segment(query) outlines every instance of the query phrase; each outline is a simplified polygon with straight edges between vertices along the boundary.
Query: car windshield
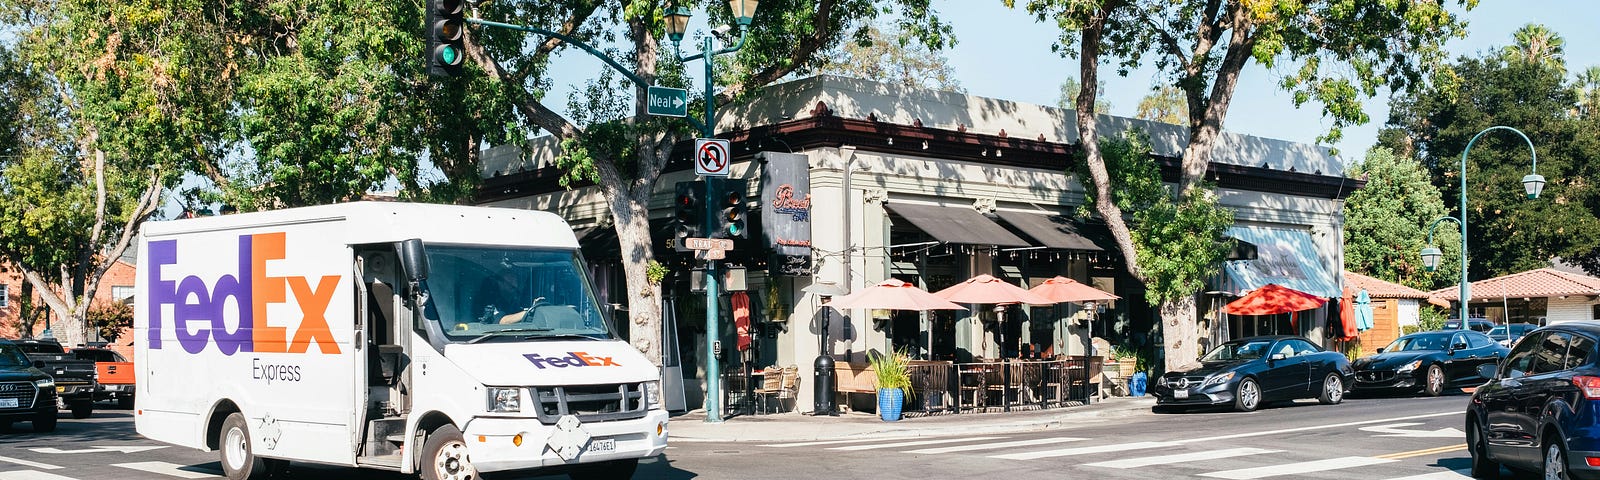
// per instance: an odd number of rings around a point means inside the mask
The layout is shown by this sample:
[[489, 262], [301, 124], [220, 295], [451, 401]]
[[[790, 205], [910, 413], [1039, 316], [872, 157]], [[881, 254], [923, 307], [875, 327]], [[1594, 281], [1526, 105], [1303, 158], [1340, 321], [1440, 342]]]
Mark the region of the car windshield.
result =
[[29, 361], [20, 349], [15, 344], [0, 344], [0, 366], [6, 366], [11, 367], [28, 365]]
[[1446, 350], [1450, 334], [1447, 333], [1443, 334], [1411, 335], [1399, 338], [1385, 347], [1384, 352], [1439, 350]]
[[1201, 359], [1202, 362], [1224, 362], [1260, 359], [1272, 344], [1272, 340], [1239, 340], [1225, 343], [1215, 348]]
[[492, 247], [445, 246], [430, 245], [427, 252], [430, 268], [427, 284], [430, 297], [429, 320], [438, 322], [447, 341], [458, 343], [490, 341], [519, 341], [541, 337], [610, 339], [614, 338], [591, 289], [581, 257], [575, 250]]

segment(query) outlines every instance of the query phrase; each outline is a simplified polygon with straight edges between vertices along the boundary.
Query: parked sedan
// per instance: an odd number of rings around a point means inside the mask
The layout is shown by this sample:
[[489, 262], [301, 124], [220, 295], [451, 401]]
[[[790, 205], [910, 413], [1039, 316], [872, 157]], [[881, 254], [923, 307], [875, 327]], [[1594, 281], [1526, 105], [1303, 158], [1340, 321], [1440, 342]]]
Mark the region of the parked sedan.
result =
[[1356, 376], [1354, 389], [1358, 391], [1389, 390], [1419, 391], [1429, 396], [1439, 396], [1445, 389], [1480, 385], [1486, 380], [1478, 371], [1480, 365], [1496, 365], [1507, 356], [1508, 349], [1480, 332], [1465, 330], [1423, 332], [1402, 336], [1373, 355], [1356, 360], [1354, 364]]
[[1324, 404], [1336, 404], [1341, 402], [1352, 381], [1353, 373], [1350, 363], [1344, 355], [1323, 350], [1303, 337], [1280, 335], [1243, 338], [1223, 343], [1201, 358], [1198, 366], [1182, 371], [1171, 371], [1158, 378], [1151, 391], [1157, 399], [1157, 408], [1181, 409], [1192, 406], [1229, 406], [1240, 411], [1253, 411], [1264, 402], [1305, 398], [1316, 398]]
[[1546, 479], [1600, 479], [1600, 365], [1600, 322], [1574, 321], [1538, 328], [1516, 344], [1498, 370], [1483, 369], [1492, 379], [1476, 389], [1466, 409], [1466, 440], [1471, 456], [1471, 475], [1477, 478], [1497, 477], [1501, 465], [1524, 471], [1541, 472]]
[[1539, 325], [1524, 323], [1509, 323], [1511, 324], [1499, 325], [1494, 327], [1486, 333], [1489, 337], [1509, 349], [1514, 345], [1516, 341], [1529, 332], [1539, 327]]

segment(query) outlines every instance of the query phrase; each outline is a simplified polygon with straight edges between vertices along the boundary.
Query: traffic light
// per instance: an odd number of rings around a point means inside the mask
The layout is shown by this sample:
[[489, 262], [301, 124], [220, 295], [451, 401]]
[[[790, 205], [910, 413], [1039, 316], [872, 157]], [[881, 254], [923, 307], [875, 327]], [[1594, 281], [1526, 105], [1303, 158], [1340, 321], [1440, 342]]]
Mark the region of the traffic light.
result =
[[747, 223], [748, 213], [745, 196], [748, 181], [742, 180], [726, 180], [723, 184], [724, 194], [721, 199], [722, 203], [718, 205], [718, 214], [714, 227], [713, 238], [748, 239], [748, 227]]
[[466, 55], [463, 42], [465, 9], [464, 0], [427, 0], [426, 25], [428, 65], [428, 75], [439, 77], [449, 77], [458, 75]]
[[676, 183], [676, 194], [674, 198], [673, 235], [675, 249], [679, 251], [691, 251], [685, 247], [686, 238], [703, 238], [702, 234], [704, 219], [705, 205], [704, 201], [705, 183], [697, 181], [684, 181]]

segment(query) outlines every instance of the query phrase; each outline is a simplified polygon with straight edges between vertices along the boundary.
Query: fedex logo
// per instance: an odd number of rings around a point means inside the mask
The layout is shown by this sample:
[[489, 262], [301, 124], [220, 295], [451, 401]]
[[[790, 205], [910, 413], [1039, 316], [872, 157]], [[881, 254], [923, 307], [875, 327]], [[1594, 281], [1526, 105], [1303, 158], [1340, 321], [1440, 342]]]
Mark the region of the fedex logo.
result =
[[[163, 349], [162, 331], [171, 325], [180, 346], [189, 353], [199, 353], [211, 342], [226, 356], [240, 351], [263, 353], [305, 353], [314, 344], [323, 355], [340, 353], [325, 316], [340, 277], [336, 275], [323, 276], [312, 286], [311, 279], [301, 276], [272, 277], [266, 275], [266, 262], [285, 259], [285, 232], [238, 236], [237, 275], [226, 275], [210, 280], [191, 275], [175, 281], [162, 279], [162, 271], [169, 271], [179, 261], [177, 240], [152, 241], [148, 243], [147, 287], [149, 291], [148, 346], [153, 349]], [[288, 303], [287, 292], [291, 291], [302, 315], [296, 325], [268, 325], [267, 306], [276, 303]], [[233, 330], [227, 329], [224, 313], [234, 308], [239, 322]], [[171, 324], [161, 316], [162, 306], [172, 306]]]
[[592, 356], [584, 352], [567, 352], [568, 356], [552, 357], [544, 357], [538, 354], [527, 354], [523, 356], [542, 370], [548, 366], [559, 368], [597, 366], [621, 366], [609, 357]]

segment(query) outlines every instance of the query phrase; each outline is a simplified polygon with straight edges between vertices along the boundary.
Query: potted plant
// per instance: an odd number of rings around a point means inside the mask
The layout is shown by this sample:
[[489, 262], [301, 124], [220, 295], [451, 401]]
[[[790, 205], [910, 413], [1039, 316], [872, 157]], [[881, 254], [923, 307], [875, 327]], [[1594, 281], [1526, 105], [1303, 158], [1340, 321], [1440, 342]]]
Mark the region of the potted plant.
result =
[[875, 385], [877, 389], [878, 411], [880, 418], [884, 421], [892, 422], [900, 419], [907, 389], [911, 387], [909, 374], [907, 369], [908, 359], [904, 354], [897, 352], [890, 354], [877, 354], [872, 356], [870, 361], [875, 377]]
[[1124, 378], [1131, 376], [1136, 370], [1137, 358], [1137, 354], [1132, 348], [1122, 345], [1117, 345], [1112, 348], [1111, 356], [1117, 367], [1117, 371], [1120, 376]]

